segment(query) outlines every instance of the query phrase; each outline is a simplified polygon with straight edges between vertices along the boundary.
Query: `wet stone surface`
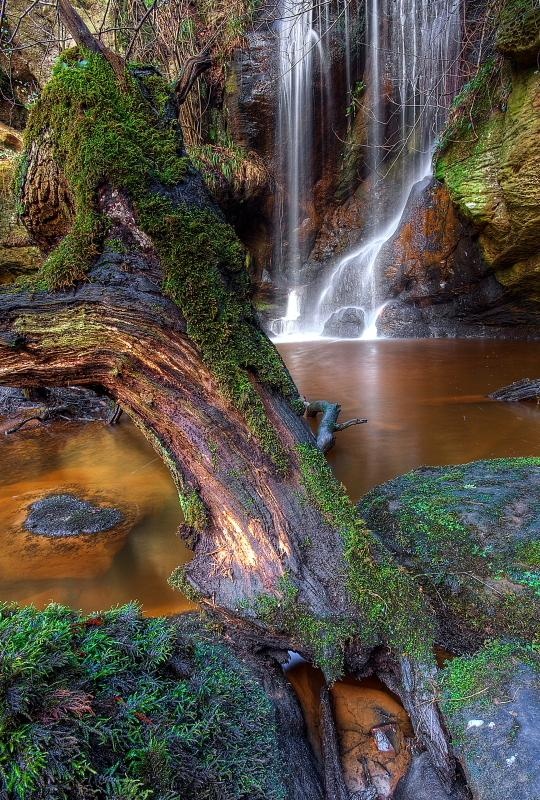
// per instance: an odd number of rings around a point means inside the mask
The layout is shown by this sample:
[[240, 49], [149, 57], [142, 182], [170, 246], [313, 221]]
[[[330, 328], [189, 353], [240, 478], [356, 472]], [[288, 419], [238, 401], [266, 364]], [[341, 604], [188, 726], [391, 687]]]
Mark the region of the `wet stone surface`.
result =
[[59, 494], [46, 497], [34, 503], [26, 520], [25, 527], [33, 533], [51, 538], [95, 534], [110, 530], [123, 522], [124, 516], [118, 509], [96, 505], [88, 501], [69, 494]]

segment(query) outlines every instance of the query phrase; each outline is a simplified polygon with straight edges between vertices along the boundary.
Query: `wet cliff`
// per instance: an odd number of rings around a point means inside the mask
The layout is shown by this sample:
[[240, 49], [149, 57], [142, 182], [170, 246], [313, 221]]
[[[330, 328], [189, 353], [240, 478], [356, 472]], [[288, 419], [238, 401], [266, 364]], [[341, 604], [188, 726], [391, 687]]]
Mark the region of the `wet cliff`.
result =
[[473, 336], [536, 337], [540, 334], [540, 120], [540, 81], [537, 65], [540, 37], [540, 9], [528, 0], [509, 0], [499, 13], [493, 35], [493, 44], [477, 71], [455, 98], [447, 125], [441, 137], [434, 159], [435, 177], [413, 190], [399, 227], [380, 255], [385, 297], [393, 299], [380, 317], [379, 330], [389, 336]]

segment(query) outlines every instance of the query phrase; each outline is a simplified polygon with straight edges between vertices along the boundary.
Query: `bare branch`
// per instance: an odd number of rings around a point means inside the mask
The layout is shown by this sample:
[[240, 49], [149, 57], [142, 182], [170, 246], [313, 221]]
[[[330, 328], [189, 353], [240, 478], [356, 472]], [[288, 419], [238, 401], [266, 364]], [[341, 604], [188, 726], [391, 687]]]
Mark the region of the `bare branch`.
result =
[[212, 66], [211, 49], [207, 47], [191, 58], [186, 63], [182, 75], [176, 83], [174, 89], [180, 106], [184, 103], [197, 78]]
[[316, 417], [320, 412], [323, 415], [320, 422], [317, 434], [317, 445], [322, 452], [326, 453], [335, 443], [335, 433], [345, 429], [353, 425], [367, 423], [367, 419], [363, 418], [355, 418], [339, 425], [337, 420], [342, 408], [338, 403], [334, 403], [323, 400], [318, 401], [306, 402], [306, 416], [312, 418]]

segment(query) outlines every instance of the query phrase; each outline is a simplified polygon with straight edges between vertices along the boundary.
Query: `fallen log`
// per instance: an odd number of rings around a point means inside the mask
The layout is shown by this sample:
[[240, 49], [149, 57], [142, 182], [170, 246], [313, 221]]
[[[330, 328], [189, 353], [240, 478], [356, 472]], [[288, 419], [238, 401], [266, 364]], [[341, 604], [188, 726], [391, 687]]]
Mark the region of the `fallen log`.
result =
[[540, 379], [522, 379], [489, 394], [488, 397], [494, 400], [508, 402], [514, 402], [532, 400], [540, 401]]

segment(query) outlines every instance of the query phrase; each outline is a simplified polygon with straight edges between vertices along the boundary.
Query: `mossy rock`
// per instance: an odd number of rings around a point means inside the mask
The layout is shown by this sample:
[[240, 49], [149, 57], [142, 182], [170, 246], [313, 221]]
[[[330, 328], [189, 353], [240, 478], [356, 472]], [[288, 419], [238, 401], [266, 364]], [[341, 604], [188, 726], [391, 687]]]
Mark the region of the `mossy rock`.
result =
[[507, 634], [532, 639], [538, 630], [540, 583], [539, 563], [540, 545], [540, 457], [481, 461], [454, 467], [422, 468], [388, 482], [370, 492], [359, 504], [360, 512], [377, 537], [394, 553], [399, 563], [415, 573], [437, 611], [439, 619], [439, 641], [451, 649], [466, 651], [488, 638]]
[[535, 65], [540, 51], [540, 7], [537, 0], [507, 0], [499, 16], [496, 38], [496, 48], [506, 56], [522, 64]]
[[436, 176], [446, 184], [451, 198], [461, 216], [476, 228], [481, 253], [488, 268], [492, 268], [504, 298], [512, 307], [523, 308], [526, 316], [533, 323], [540, 319], [540, 271], [538, 257], [540, 250], [540, 131], [540, 73], [533, 67], [512, 67], [493, 58], [461, 92], [438, 150], [435, 165]]
[[540, 722], [540, 650], [536, 646], [517, 641], [496, 641], [488, 643], [473, 656], [457, 658], [449, 661], [440, 675], [441, 705], [453, 742], [455, 752], [462, 764], [475, 800], [537, 800], [540, 783], [540, 741], [538, 737]]
[[95, 504], [87, 500], [68, 494], [50, 495], [32, 504], [25, 523], [26, 528], [32, 533], [52, 538], [70, 537], [91, 534], [98, 534], [113, 529], [123, 522], [124, 516], [120, 510]]

